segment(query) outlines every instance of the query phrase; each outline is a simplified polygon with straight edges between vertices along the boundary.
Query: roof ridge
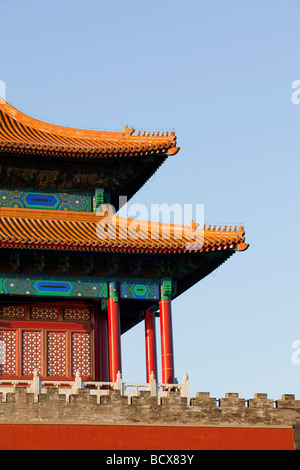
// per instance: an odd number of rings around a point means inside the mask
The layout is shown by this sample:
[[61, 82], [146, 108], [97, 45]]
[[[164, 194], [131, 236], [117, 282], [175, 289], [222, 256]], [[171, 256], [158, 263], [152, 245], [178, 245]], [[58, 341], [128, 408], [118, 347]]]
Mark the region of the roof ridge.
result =
[[238, 228], [237, 229], [237, 225], [234, 225], [232, 229], [232, 225], [225, 225], [222, 229], [222, 227], [220, 224], [217, 230], [215, 224], [212, 229], [211, 224], [207, 225], [209, 226], [207, 228], [205, 223], [203, 227], [205, 229], [203, 230], [209, 231], [216, 232], [214, 231], [221, 232], [236, 232], [236, 231], [240, 232], [244, 232], [244, 226], [242, 225]]

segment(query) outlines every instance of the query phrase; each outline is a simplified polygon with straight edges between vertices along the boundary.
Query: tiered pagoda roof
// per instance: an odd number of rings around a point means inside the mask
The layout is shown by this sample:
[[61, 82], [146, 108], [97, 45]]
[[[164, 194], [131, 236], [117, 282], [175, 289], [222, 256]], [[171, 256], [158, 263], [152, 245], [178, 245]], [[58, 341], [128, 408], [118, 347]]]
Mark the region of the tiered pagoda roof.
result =
[[[90, 268], [85, 268], [85, 275], [119, 277], [171, 278], [178, 281], [177, 296], [217, 268], [236, 252], [247, 249], [243, 227], [199, 227], [193, 222], [188, 226], [150, 222], [113, 216], [105, 227], [106, 218], [98, 213], [55, 210], [45, 210], [15, 207], [0, 207], [0, 248], [2, 252], [1, 270], [7, 273], [11, 264], [20, 275], [33, 272], [32, 259], [37, 259], [40, 253], [46, 258], [43, 263], [38, 265], [38, 271], [43, 275], [57, 275], [57, 266], [61, 256], [70, 258], [65, 274], [78, 277], [78, 269], [86, 262], [85, 255], [92, 261]], [[14, 108], [0, 98], [0, 177], [2, 187], [44, 192], [53, 191], [60, 193], [70, 190], [87, 192], [91, 197], [99, 187], [110, 193], [110, 203], [117, 208], [119, 196], [124, 195], [129, 199], [138, 191], [168, 157], [176, 154], [178, 150], [175, 133], [137, 133], [126, 126], [123, 132], [109, 132], [72, 129], [42, 122], [27, 116]], [[18, 252], [21, 259], [13, 262], [12, 252]], [[99, 226], [103, 233], [99, 237]]]

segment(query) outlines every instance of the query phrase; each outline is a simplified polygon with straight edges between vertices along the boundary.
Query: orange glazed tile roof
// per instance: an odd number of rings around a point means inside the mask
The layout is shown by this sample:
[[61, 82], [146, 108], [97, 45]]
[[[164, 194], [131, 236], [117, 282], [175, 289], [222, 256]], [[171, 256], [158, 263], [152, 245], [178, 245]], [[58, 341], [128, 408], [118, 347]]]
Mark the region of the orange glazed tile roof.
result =
[[43, 122], [30, 117], [22, 113], [0, 98], [0, 151], [36, 154], [57, 154], [65, 156], [90, 157], [132, 156], [132, 155], [159, 154], [174, 155], [180, 150], [176, 145], [175, 132], [158, 134], [149, 134], [138, 132], [136, 136], [132, 134], [136, 131], [125, 126], [124, 132], [117, 132], [82, 130], [55, 125]]
[[212, 227], [194, 230], [195, 225], [192, 221], [191, 226], [173, 225], [121, 218], [115, 216], [108, 219], [93, 213], [82, 213], [59, 211], [45, 211], [11, 208], [0, 208], [0, 247], [17, 248], [50, 249], [100, 251], [115, 251], [144, 253], [163, 252], [169, 253], [224, 250], [242, 251], [248, 248], [244, 236], [244, 228], [228, 227], [220, 228]]

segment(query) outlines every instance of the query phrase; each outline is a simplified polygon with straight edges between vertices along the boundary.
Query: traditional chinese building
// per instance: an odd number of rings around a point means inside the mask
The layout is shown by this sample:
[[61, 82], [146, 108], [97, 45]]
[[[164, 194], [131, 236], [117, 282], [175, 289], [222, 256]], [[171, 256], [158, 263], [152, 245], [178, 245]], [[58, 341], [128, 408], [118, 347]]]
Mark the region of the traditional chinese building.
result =
[[[142, 133], [125, 127], [123, 133], [80, 130], [48, 124], [25, 115], [0, 99], [0, 449], [292, 449], [300, 447], [299, 401], [292, 395], [285, 395], [275, 402], [262, 393], [247, 401], [232, 392], [218, 401], [205, 392], [198, 393], [196, 398], [189, 398], [187, 376], [182, 385], [175, 383], [172, 325], [172, 301], [217, 268], [235, 253], [247, 249], [243, 227], [202, 227], [194, 220], [188, 225], [137, 220], [119, 216], [115, 212], [125, 200], [129, 201], [166, 160], [179, 151], [174, 133]], [[145, 384], [135, 384], [134, 390], [122, 381], [121, 335], [141, 322], [145, 324]], [[155, 317], [160, 317], [160, 332], [155, 331]], [[156, 344], [161, 341], [161, 358], [157, 357]], [[163, 383], [157, 384], [159, 374]]]
[[124, 132], [107, 132], [71, 129], [41, 122], [25, 115], [0, 99], [0, 336], [5, 345], [6, 360], [0, 367], [0, 378], [31, 378], [36, 368], [43, 379], [71, 379], [79, 370], [83, 380], [115, 381], [118, 371], [122, 371], [121, 335], [141, 322], [145, 322], [146, 374], [148, 382], [151, 373], [159, 375], [156, 348], [155, 316], [160, 316], [161, 364], [162, 383], [174, 383], [174, 365], [171, 304], [174, 299], [217, 268], [235, 253], [246, 249], [243, 227], [200, 227], [192, 221], [190, 226], [169, 225], [122, 218], [109, 214], [110, 206], [119, 207], [119, 197], [125, 195], [128, 200], [138, 191], [166, 160], [179, 152], [174, 133], [141, 133], [125, 127]]

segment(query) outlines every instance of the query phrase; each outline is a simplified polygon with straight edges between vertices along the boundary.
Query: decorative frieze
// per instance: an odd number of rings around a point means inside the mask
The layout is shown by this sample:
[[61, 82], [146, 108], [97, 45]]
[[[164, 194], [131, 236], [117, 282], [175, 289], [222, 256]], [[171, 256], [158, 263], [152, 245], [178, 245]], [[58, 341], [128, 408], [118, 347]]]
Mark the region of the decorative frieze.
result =
[[63, 297], [86, 298], [97, 298], [106, 299], [110, 297], [126, 299], [145, 300], [152, 300], [157, 301], [161, 298], [172, 298], [176, 291], [176, 284], [170, 279], [166, 279], [162, 281], [147, 279], [124, 279], [102, 278], [79, 278], [58, 277], [42, 276], [44, 277], [19, 275], [6, 277], [3, 273], [0, 277], [0, 294], [31, 296]]
[[19, 276], [17, 277], [0, 277], [0, 294], [31, 296], [65, 297], [86, 298], [107, 298], [107, 283], [102, 281], [94, 280], [83, 280], [79, 279], [75, 280], [49, 278], [45, 277], [41, 279], [31, 276], [32, 277]]
[[121, 294], [122, 298], [128, 299], [153, 300], [159, 300], [159, 284], [154, 282], [148, 281], [140, 282], [126, 281], [121, 284]]
[[91, 211], [91, 197], [87, 195], [72, 194], [66, 193], [62, 193], [42, 192], [4, 189], [0, 189], [0, 207], [9, 207], [33, 209], [46, 210], [64, 210], [86, 212]]

